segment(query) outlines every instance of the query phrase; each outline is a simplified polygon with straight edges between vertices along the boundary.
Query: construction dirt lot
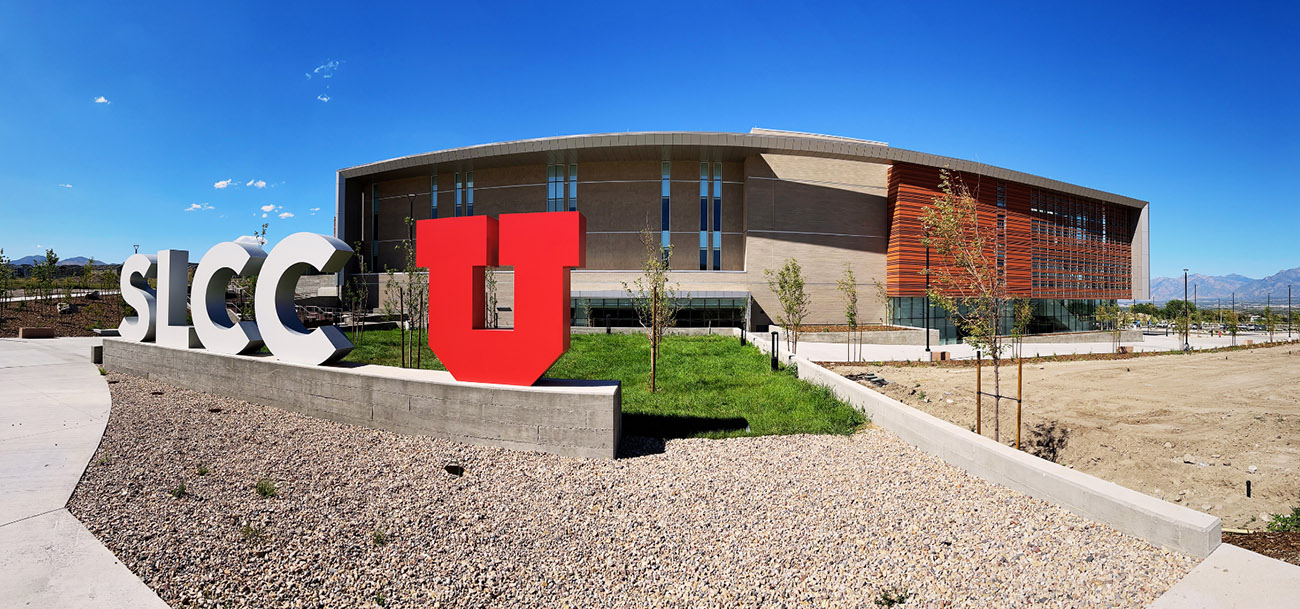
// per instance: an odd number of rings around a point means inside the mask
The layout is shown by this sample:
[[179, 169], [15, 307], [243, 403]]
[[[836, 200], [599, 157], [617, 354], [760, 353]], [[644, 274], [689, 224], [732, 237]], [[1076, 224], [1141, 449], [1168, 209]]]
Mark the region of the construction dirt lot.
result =
[[[1151, 495], [1221, 517], [1225, 528], [1264, 529], [1269, 514], [1288, 513], [1300, 502], [1300, 343], [1228, 353], [1177, 354], [1104, 361], [1025, 363], [1022, 441], [1029, 442], [1036, 425], [1054, 422], [1066, 431], [1066, 444], [1057, 462]], [[975, 427], [975, 369], [971, 367], [831, 364], [841, 374], [872, 372], [890, 383], [875, 390], [962, 427]], [[1010, 445], [1015, 440], [1016, 402], [1003, 399], [1000, 416], [1001, 441]], [[1001, 395], [1016, 396], [1016, 367], [1013, 360], [1003, 366]], [[983, 434], [994, 436], [993, 399], [983, 398]], [[987, 364], [983, 369], [983, 391], [993, 394], [993, 372]], [[1252, 482], [1252, 497], [1246, 498], [1246, 481]]]

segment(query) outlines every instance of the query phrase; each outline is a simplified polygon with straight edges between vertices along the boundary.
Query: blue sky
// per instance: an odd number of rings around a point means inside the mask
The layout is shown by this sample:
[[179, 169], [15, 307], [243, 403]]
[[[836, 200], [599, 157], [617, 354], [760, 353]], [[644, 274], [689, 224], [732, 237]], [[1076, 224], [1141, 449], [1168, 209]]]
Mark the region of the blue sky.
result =
[[193, 260], [214, 243], [244, 235], [268, 221], [271, 240], [299, 231], [331, 232], [336, 169], [449, 147], [563, 134], [655, 130], [746, 131], [755, 126], [883, 140], [894, 146], [984, 162], [1152, 201], [1152, 271], [1157, 276], [1192, 271], [1257, 276], [1300, 265], [1295, 239], [1300, 213], [1294, 180], [1300, 160], [1300, 46], [1294, 33], [1300, 3], [1045, 3], [994, 5], [923, 3], [539, 3], [535, 5], [431, 3], [379, 8], [361, 3], [9, 3], [0, 6], [0, 245], [12, 259], [54, 247], [64, 258], [81, 254], [121, 262], [133, 249], [190, 248]]

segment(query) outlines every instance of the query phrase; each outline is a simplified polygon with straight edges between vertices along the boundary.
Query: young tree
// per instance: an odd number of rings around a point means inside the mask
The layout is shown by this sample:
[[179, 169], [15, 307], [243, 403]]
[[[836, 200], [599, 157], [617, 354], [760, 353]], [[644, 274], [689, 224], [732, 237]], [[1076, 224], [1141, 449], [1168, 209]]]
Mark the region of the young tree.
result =
[[1229, 332], [1232, 338], [1232, 345], [1236, 347], [1236, 337], [1239, 330], [1239, 320], [1238, 315], [1234, 308], [1223, 313], [1224, 329]]
[[1278, 317], [1273, 311], [1270, 305], [1264, 308], [1263, 318], [1263, 322], [1265, 329], [1268, 333], [1270, 343], [1274, 341], [1274, 334], [1279, 321]]
[[54, 282], [57, 272], [57, 265], [59, 258], [53, 249], [47, 249], [44, 260], [37, 262], [33, 270], [33, 275], [38, 285], [38, 290], [43, 301], [48, 302], [52, 296], [54, 291]]
[[881, 304], [883, 313], [881, 320], [882, 325], [892, 325], [894, 311], [893, 300], [888, 295], [887, 289], [886, 285], [878, 280], [874, 280], [874, 286], [877, 299]]
[[680, 297], [677, 286], [668, 284], [669, 263], [672, 247], [661, 248], [656, 235], [647, 227], [642, 230], [640, 236], [645, 252], [642, 274], [630, 284], [623, 282], [623, 286], [632, 301], [640, 323], [646, 329], [651, 352], [651, 365], [649, 382], [651, 394], [656, 391], [657, 361], [665, 329], [673, 325], [676, 313], [680, 306]]
[[846, 263], [842, 276], [837, 282], [837, 287], [841, 294], [844, 301], [846, 321], [848, 328], [846, 344], [846, 356], [849, 361], [857, 361], [860, 357], [854, 358], [854, 340], [858, 322], [858, 295], [856, 287], [856, 280], [850, 264]]
[[353, 244], [353, 251], [358, 264], [358, 272], [349, 281], [344, 291], [345, 298], [344, 303], [347, 308], [352, 320], [352, 343], [360, 344], [364, 336], [364, 317], [368, 307], [368, 284], [364, 277], [367, 272], [365, 257], [362, 253], [362, 242], [358, 241]]
[[929, 293], [930, 299], [948, 312], [955, 325], [966, 335], [965, 342], [978, 351], [987, 353], [992, 358], [994, 385], [994, 439], [998, 441], [1000, 433], [1000, 369], [1003, 353], [1007, 345], [999, 327], [999, 321], [1013, 304], [1008, 288], [1006, 275], [997, 264], [996, 249], [998, 234], [995, 224], [986, 218], [981, 218], [978, 203], [962, 182], [943, 169], [939, 186], [942, 193], [921, 216], [926, 232], [921, 242], [938, 254], [941, 264], [933, 265], [927, 272], [934, 278]]
[[0, 247], [0, 309], [7, 309], [9, 298], [11, 297], [14, 272], [10, 259], [4, 255], [4, 250]]
[[89, 290], [93, 288], [94, 270], [94, 258], [89, 258], [82, 268], [82, 288], [85, 290]]
[[[241, 320], [250, 320], [255, 319], [255, 308], [254, 303], [256, 287], [258, 276], [254, 275], [247, 277], [236, 277], [232, 279], [231, 284], [236, 293], [236, 305]], [[269, 223], [263, 223], [259, 229], [254, 231], [251, 236], [256, 240], [258, 245], [264, 247], [268, 241], [266, 237]]]
[[489, 328], [497, 328], [499, 324], [498, 299], [496, 271], [496, 267], [489, 266], [485, 268], [485, 326]]
[[777, 296], [782, 310], [776, 315], [776, 322], [785, 329], [787, 345], [791, 352], [797, 353], [797, 346], [802, 330], [803, 320], [807, 315], [810, 304], [810, 298], [805, 290], [805, 279], [800, 265], [796, 259], [788, 258], [781, 269], [775, 272], [766, 268], [764, 272], [770, 290]]

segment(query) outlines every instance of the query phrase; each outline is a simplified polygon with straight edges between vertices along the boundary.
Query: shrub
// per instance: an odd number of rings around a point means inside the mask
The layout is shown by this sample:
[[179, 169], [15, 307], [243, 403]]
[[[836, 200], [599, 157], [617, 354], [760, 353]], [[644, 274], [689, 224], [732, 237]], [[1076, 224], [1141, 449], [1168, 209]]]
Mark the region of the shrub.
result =
[[910, 598], [911, 594], [906, 588], [892, 587], [880, 592], [873, 601], [876, 606], [883, 607], [891, 607], [905, 603]]
[[182, 481], [179, 486], [168, 492], [175, 498], [183, 498], [189, 494], [186, 489], [184, 482]]
[[249, 541], [257, 541], [262, 539], [264, 535], [264, 531], [262, 527], [257, 527], [250, 524], [245, 524], [241, 530], [241, 534], [244, 540]]
[[1267, 526], [1267, 530], [1271, 532], [1300, 532], [1300, 507], [1295, 507], [1289, 515], [1285, 514], [1273, 514]]
[[381, 547], [387, 544], [389, 540], [389, 536], [383, 531], [378, 529], [373, 531], [372, 540], [375, 546]]
[[208, 474], [211, 470], [205, 465], [199, 465], [197, 469], [197, 475], [204, 476]]
[[255, 487], [257, 494], [265, 498], [274, 497], [277, 493], [277, 488], [275, 483], [272, 479], [264, 477], [258, 480]]

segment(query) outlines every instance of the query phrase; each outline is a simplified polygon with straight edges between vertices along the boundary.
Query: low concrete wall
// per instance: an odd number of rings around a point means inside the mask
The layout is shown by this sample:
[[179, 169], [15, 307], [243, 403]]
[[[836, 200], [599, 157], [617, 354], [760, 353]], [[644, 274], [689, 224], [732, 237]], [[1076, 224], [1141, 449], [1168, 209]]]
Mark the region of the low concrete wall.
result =
[[615, 458], [621, 431], [621, 387], [617, 381], [542, 380], [530, 387], [458, 382], [446, 372], [368, 365], [307, 366], [282, 362], [269, 355], [245, 356], [216, 354], [202, 349], [179, 349], [106, 337], [103, 352], [105, 369], [135, 375], [187, 388], [346, 423], [404, 433], [435, 436], [468, 443], [550, 453], [574, 457]]
[[[778, 350], [781, 360], [797, 366], [799, 378], [829, 388], [840, 398], [867, 414], [873, 423], [894, 433], [907, 442], [973, 475], [1049, 502], [1157, 545], [1201, 557], [1206, 556], [1221, 543], [1221, 522], [1219, 518], [1164, 501], [1081, 472], [1058, 465], [1004, 445], [932, 416], [847, 379], [802, 357], [791, 354], [782, 347]], [[766, 351], [767, 344], [760, 340], [756, 345]]]
[[[868, 331], [862, 332], [858, 335], [864, 344], [879, 345], [922, 345], [926, 344], [924, 328], [911, 328], [906, 330], [884, 331]], [[847, 332], [805, 332], [800, 335], [800, 342], [843, 344], [847, 341]], [[940, 332], [936, 329], [930, 329], [931, 344], [935, 346], [940, 345]], [[769, 331], [776, 331], [784, 342], [785, 339], [785, 329], [779, 326], [771, 325]]]
[[[1062, 344], [1089, 343], [1110, 343], [1113, 339], [1113, 333], [1106, 331], [1094, 331], [1092, 332], [1078, 332], [1043, 334], [1027, 335], [1023, 337], [1023, 343], [1028, 344], [1045, 344], [1049, 343]], [[1144, 342], [1143, 331], [1138, 329], [1121, 330], [1121, 342]]]

